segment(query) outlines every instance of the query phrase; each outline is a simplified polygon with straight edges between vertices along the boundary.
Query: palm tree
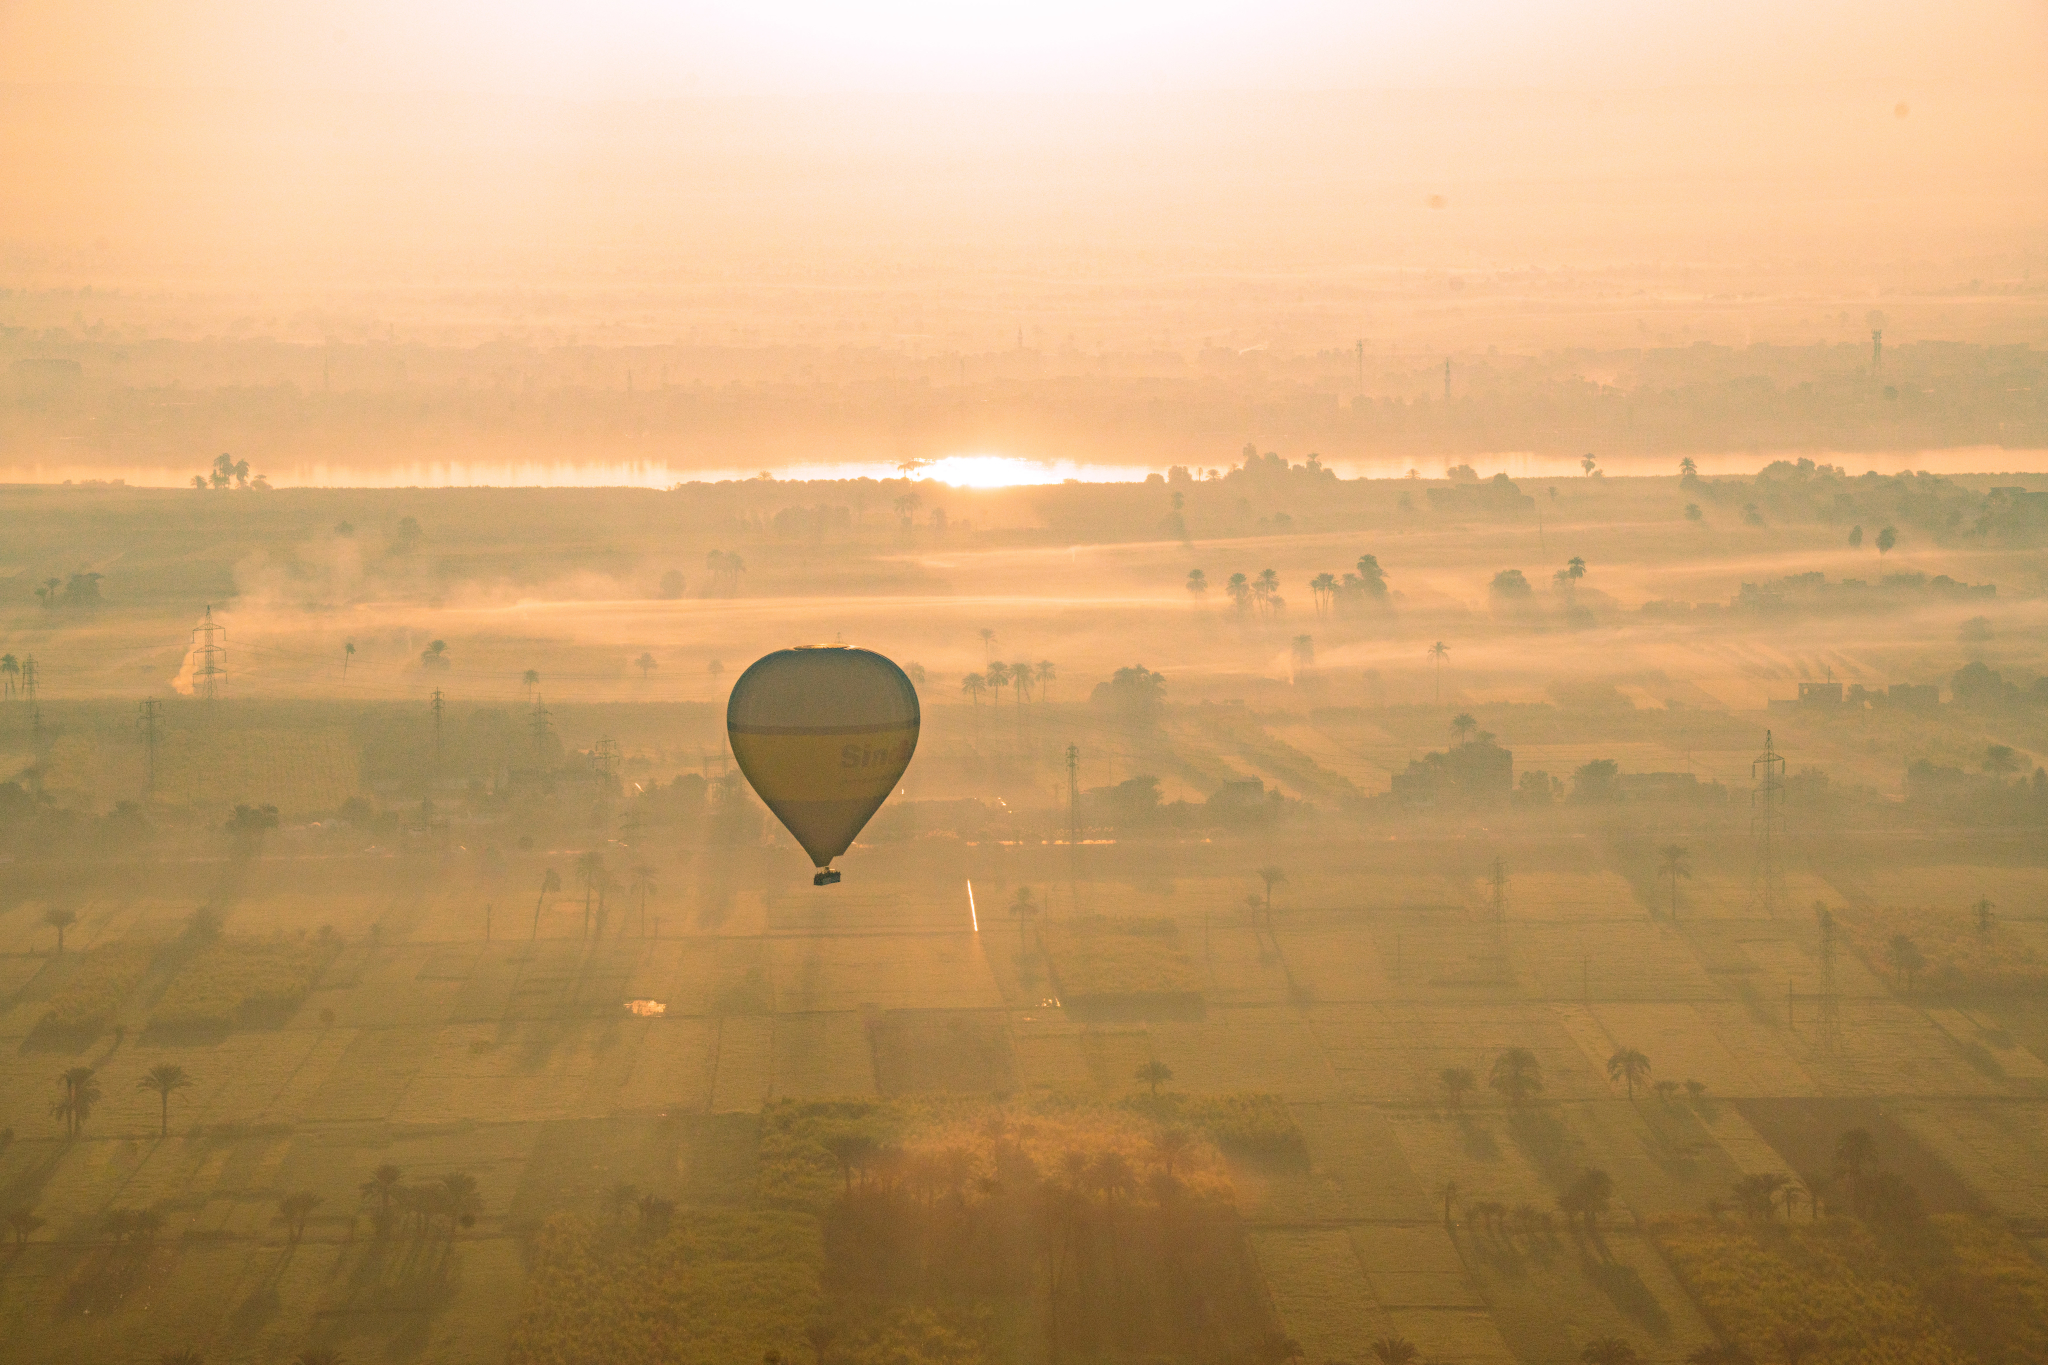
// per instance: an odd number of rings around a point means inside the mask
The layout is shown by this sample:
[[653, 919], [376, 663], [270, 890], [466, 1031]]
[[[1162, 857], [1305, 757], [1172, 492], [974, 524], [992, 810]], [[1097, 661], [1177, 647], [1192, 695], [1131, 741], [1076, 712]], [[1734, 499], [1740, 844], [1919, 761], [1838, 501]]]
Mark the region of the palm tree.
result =
[[1606, 1172], [1596, 1169], [1588, 1169], [1581, 1174], [1560, 1200], [1583, 1217], [1589, 1236], [1597, 1232], [1597, 1220], [1609, 1207], [1613, 1191], [1613, 1181]]
[[994, 629], [985, 627], [978, 630], [977, 634], [984, 645], [985, 653], [985, 658], [992, 658], [992, 648], [997, 634]]
[[1190, 571], [1185, 581], [1186, 590], [1198, 600], [1205, 597], [1208, 587], [1208, 583], [1204, 570], [1197, 568]]
[[537, 938], [538, 921], [548, 895], [561, 892], [562, 882], [556, 869], [550, 868], [545, 871], [536, 905], [531, 938]]
[[526, 690], [528, 702], [532, 697], [533, 689], [539, 685], [540, 675], [537, 670], [529, 669], [522, 674], [522, 684]]
[[1375, 1360], [1381, 1365], [1408, 1365], [1419, 1357], [1419, 1350], [1412, 1342], [1398, 1335], [1391, 1335], [1372, 1342], [1369, 1349]]
[[1008, 665], [1002, 661], [991, 661], [987, 666], [984, 673], [984, 681], [995, 695], [993, 699], [998, 709], [998, 717], [1001, 690], [1011, 682], [1011, 671]]
[[1896, 545], [1898, 537], [1895, 527], [1885, 525], [1878, 534], [1876, 544], [1881, 556], [1885, 555]]
[[578, 855], [574, 874], [585, 891], [585, 909], [583, 931], [586, 937], [590, 930], [594, 900], [606, 877], [603, 855], [594, 849]]
[[16, 695], [19, 686], [21, 670], [19, 661], [11, 652], [0, 656], [0, 697], [10, 698]]
[[986, 681], [981, 674], [970, 672], [963, 677], [962, 690], [969, 695], [972, 703], [978, 707], [982, 694], [986, 689], [987, 685]]
[[363, 1200], [377, 1204], [375, 1219], [380, 1232], [389, 1228], [392, 1213], [402, 1186], [402, 1170], [397, 1165], [387, 1163], [378, 1167], [370, 1178], [359, 1186]]
[[1279, 600], [1277, 596], [1279, 581], [1277, 572], [1270, 567], [1261, 571], [1253, 582], [1253, 591], [1262, 608], [1270, 614], [1274, 609], [1274, 604]]
[[1472, 732], [1478, 728], [1476, 720], [1468, 713], [1461, 713], [1452, 720], [1451, 727], [1461, 743], [1466, 741]]
[[1447, 1232], [1452, 1228], [1453, 1210], [1460, 1192], [1459, 1185], [1453, 1180], [1445, 1180], [1434, 1193], [1442, 1205], [1445, 1228]]
[[440, 1184], [441, 1210], [449, 1219], [451, 1238], [456, 1226], [467, 1228], [473, 1225], [483, 1205], [476, 1177], [464, 1172], [452, 1172], [443, 1176]]
[[659, 666], [650, 652], [644, 652], [634, 661], [634, 665], [641, 670], [643, 677], [643, 683], [647, 680], [649, 673]]
[[1518, 1107], [1543, 1089], [1540, 1062], [1532, 1051], [1525, 1047], [1508, 1048], [1497, 1057], [1491, 1069], [1488, 1083], [1514, 1106]]
[[1927, 965], [1924, 957], [1908, 935], [1898, 934], [1892, 937], [1886, 948], [1886, 956], [1889, 963], [1902, 980], [1905, 992], [1910, 996], [1913, 992], [1916, 976]]
[[1443, 641], [1437, 641], [1430, 648], [1428, 652], [1434, 661], [1435, 671], [1435, 698], [1439, 703], [1441, 699], [1441, 667], [1442, 661], [1449, 653], [1449, 647]]
[[353, 641], [346, 641], [343, 650], [344, 657], [343, 675], [346, 679], [349, 665], [356, 652], [356, 647]]
[[1682, 479], [1697, 477], [1697, 465], [1692, 457], [1688, 456], [1682, 458], [1679, 466]]
[[64, 952], [64, 937], [66, 929], [77, 921], [76, 913], [68, 909], [56, 906], [50, 906], [44, 912], [43, 921], [46, 925], [55, 929], [57, 933], [56, 953], [60, 955]]
[[1689, 849], [1673, 844], [1660, 849], [1660, 875], [1669, 879], [1671, 886], [1671, 911], [1674, 921], [1677, 915], [1678, 903], [1677, 881], [1682, 877], [1688, 879], [1692, 878], [1692, 869], [1689, 859]]
[[646, 937], [647, 921], [647, 901], [658, 890], [656, 869], [649, 864], [638, 864], [632, 869], [629, 893], [639, 896], [641, 937]]
[[1041, 660], [1036, 667], [1036, 675], [1040, 688], [1042, 700], [1050, 701], [1051, 684], [1057, 680], [1057, 668], [1051, 660]]
[[1241, 615], [1245, 614], [1252, 604], [1253, 590], [1245, 574], [1238, 572], [1231, 574], [1226, 583], [1226, 594], [1231, 598], [1235, 610]]
[[1621, 1079], [1627, 1086], [1629, 1100], [1633, 1101], [1635, 1085], [1644, 1081], [1651, 1072], [1651, 1063], [1644, 1053], [1632, 1048], [1625, 1048], [1614, 1051], [1607, 1063], [1607, 1070], [1610, 1080]]
[[1596, 461], [1594, 456], [1589, 452], [1582, 457], [1581, 464], [1582, 469], [1589, 477], [1595, 466]]
[[1333, 608], [1338, 579], [1328, 571], [1318, 575], [1310, 581], [1313, 598], [1318, 614]]
[[52, 1116], [65, 1122], [68, 1137], [75, 1139], [101, 1096], [101, 1090], [95, 1079], [95, 1069], [78, 1065], [66, 1071], [60, 1079], [64, 1095], [52, 1105]]
[[1159, 1084], [1172, 1080], [1173, 1072], [1163, 1062], [1153, 1059], [1139, 1065], [1135, 1070], [1134, 1079], [1142, 1083], [1148, 1084], [1152, 1097], [1157, 1098]]
[[307, 1220], [314, 1209], [324, 1202], [320, 1196], [309, 1191], [300, 1191], [282, 1198], [277, 1205], [278, 1212], [276, 1221], [282, 1222], [287, 1228], [288, 1249], [295, 1249], [303, 1237]]
[[160, 1097], [161, 1136], [168, 1137], [168, 1099], [174, 1091], [189, 1087], [192, 1083], [182, 1067], [165, 1062], [154, 1067], [138, 1081], [138, 1088], [155, 1091]]
[[1020, 957], [1029, 951], [1028, 936], [1028, 926], [1031, 920], [1039, 912], [1029, 885], [1019, 887], [1014, 895], [1011, 910], [1019, 924], [1020, 936]]
[[1860, 1217], [1861, 1211], [1861, 1192], [1865, 1173], [1877, 1163], [1878, 1155], [1875, 1140], [1868, 1130], [1861, 1128], [1846, 1130], [1838, 1140], [1833, 1160], [1834, 1173], [1849, 1181], [1852, 1206]]
[[1152, 1148], [1167, 1176], [1172, 1178], [1176, 1164], [1193, 1149], [1195, 1140], [1192, 1134], [1184, 1128], [1172, 1127], [1161, 1130], [1152, 1140]]
[[1454, 1110], [1461, 1110], [1463, 1095], [1476, 1087], [1476, 1078], [1470, 1069], [1459, 1067], [1447, 1067], [1440, 1072], [1439, 1079], [1448, 1096], [1450, 1107]]

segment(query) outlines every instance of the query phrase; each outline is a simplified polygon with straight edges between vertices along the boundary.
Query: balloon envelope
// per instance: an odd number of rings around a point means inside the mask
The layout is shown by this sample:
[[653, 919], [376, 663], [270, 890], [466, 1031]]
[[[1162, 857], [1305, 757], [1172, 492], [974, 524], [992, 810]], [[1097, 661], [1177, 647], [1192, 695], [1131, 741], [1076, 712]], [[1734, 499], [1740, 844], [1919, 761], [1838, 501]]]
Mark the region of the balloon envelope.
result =
[[782, 649], [755, 662], [736, 680], [728, 704], [728, 735], [738, 765], [758, 795], [822, 869], [844, 851], [896, 786], [909, 763], [919, 734], [920, 710], [915, 690], [901, 669], [886, 657], [864, 649], [835, 645]]

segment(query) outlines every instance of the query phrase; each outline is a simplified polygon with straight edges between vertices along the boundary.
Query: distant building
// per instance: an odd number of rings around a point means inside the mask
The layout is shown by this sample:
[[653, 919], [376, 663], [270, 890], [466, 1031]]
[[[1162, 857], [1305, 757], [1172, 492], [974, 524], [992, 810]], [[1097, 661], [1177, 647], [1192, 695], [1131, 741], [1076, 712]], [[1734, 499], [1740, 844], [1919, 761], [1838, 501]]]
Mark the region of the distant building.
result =
[[1798, 703], [1803, 707], [1840, 707], [1843, 701], [1844, 685], [1838, 682], [1803, 682], [1798, 685]]

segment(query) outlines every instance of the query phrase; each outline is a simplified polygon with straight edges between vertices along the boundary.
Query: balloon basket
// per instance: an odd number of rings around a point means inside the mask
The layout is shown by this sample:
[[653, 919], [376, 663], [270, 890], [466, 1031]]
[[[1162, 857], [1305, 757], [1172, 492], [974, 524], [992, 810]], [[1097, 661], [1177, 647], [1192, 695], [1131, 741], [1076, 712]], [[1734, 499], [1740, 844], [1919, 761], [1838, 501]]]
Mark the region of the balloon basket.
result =
[[814, 886], [823, 886], [837, 884], [841, 881], [841, 875], [837, 870], [826, 869], [816, 873], [814, 877]]

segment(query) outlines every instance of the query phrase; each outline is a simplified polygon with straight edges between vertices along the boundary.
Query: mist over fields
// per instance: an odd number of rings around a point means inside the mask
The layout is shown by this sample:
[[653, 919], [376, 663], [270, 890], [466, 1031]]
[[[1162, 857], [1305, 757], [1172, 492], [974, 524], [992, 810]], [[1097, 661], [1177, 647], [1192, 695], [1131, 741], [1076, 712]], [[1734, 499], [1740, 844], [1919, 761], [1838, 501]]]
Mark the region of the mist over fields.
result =
[[2019, 1365], [2048, 1358], [2048, 129], [2040, 6], [1451, 4], [1415, 12], [1322, 4], [482, 6], [82, 3], [0, 9], [0, 1333], [9, 1364], [270, 1365]]

